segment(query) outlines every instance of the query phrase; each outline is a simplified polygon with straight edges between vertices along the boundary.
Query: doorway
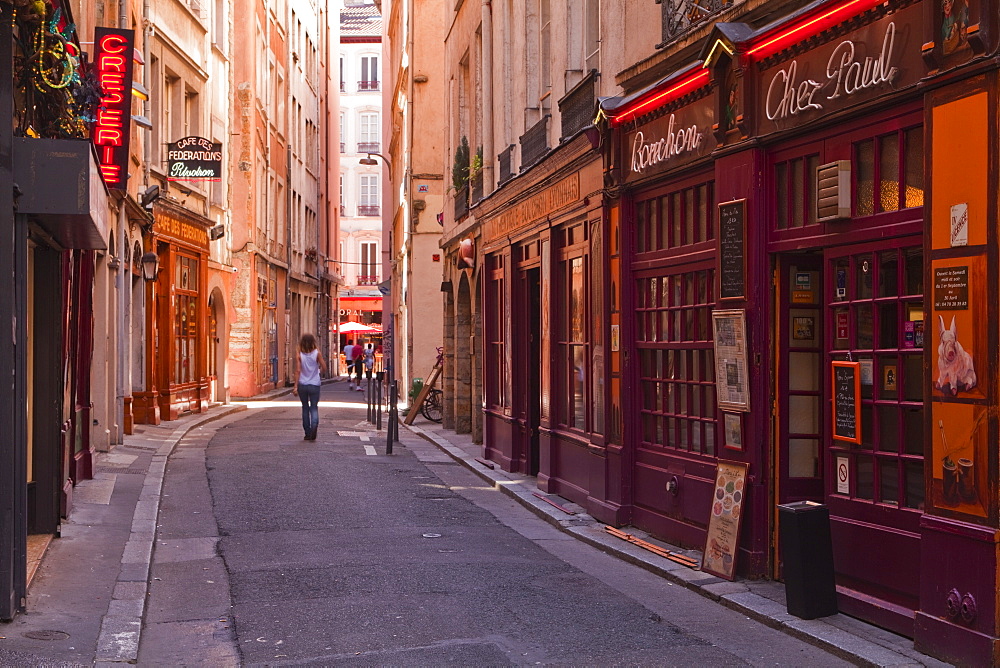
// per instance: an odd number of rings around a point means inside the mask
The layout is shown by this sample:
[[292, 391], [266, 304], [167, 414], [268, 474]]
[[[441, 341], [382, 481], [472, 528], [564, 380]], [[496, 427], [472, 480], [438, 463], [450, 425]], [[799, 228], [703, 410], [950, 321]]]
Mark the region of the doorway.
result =
[[539, 471], [539, 436], [541, 396], [541, 293], [540, 270], [537, 266], [523, 272], [524, 299], [522, 303], [526, 304], [525, 323], [526, 327], [525, 336], [525, 366], [523, 373], [525, 392], [523, 399], [524, 431], [524, 472], [530, 475], [537, 475]]
[[772, 392], [773, 418], [773, 456], [772, 551], [773, 577], [782, 579], [779, 545], [779, 505], [799, 501], [824, 502], [823, 461], [823, 387], [824, 331], [822, 301], [823, 253], [798, 253], [777, 256], [774, 271], [774, 368]]

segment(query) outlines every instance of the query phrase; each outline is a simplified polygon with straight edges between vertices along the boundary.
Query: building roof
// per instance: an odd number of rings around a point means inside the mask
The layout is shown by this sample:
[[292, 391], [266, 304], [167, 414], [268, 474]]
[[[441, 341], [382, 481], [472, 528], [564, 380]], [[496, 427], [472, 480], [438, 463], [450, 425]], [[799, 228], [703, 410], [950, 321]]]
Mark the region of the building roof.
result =
[[347, 5], [340, 11], [340, 31], [342, 37], [381, 37], [382, 25], [382, 18], [379, 9], [373, 4], [365, 4], [361, 5]]

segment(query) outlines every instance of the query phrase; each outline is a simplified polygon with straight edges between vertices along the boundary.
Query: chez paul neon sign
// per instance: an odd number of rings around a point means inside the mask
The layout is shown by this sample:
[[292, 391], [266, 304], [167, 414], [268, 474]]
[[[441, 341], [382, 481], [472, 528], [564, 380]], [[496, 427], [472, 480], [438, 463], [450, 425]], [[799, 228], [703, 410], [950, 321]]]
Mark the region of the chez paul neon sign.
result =
[[[850, 97], [863, 91], [886, 85], [891, 85], [900, 72], [893, 64], [896, 30], [895, 22], [890, 22], [886, 28], [880, 52], [876, 55], [858, 59], [856, 44], [850, 40], [842, 41], [834, 50], [829, 57], [826, 69], [826, 81], [821, 83], [811, 79], [798, 80], [797, 61], [793, 60], [787, 67], [778, 71], [773, 77], [767, 89], [765, 101], [765, 114], [770, 121], [782, 120], [808, 111], [824, 109], [824, 101]], [[832, 88], [832, 92], [823, 96], [820, 91]]]
[[131, 85], [133, 73], [134, 30], [97, 27], [95, 31], [95, 51], [94, 66], [102, 93], [92, 134], [92, 141], [97, 150], [101, 174], [108, 187], [122, 189], [128, 176], [131, 109]]

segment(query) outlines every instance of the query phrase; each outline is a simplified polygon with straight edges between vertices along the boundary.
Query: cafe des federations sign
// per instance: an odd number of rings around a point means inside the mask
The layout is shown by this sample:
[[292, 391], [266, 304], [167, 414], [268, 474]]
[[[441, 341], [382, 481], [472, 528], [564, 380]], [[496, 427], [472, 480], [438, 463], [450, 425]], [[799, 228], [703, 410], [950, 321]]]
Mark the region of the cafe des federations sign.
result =
[[168, 164], [168, 180], [205, 181], [217, 181], [221, 179], [222, 153], [222, 145], [200, 137], [190, 136], [168, 144], [167, 160]]

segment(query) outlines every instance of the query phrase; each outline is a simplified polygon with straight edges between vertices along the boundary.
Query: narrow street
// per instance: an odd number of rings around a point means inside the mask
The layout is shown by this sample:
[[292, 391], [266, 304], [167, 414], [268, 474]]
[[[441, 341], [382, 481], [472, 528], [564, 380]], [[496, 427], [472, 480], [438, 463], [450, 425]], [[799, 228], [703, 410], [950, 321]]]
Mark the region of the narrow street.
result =
[[326, 665], [848, 665], [840, 659], [570, 537], [488, 485], [431, 444], [406, 432], [391, 457], [385, 455], [384, 436], [369, 429], [361, 393], [349, 392], [344, 382], [324, 386], [318, 440], [302, 440], [299, 404], [290, 396], [217, 421], [182, 438], [167, 463], [144, 622], [138, 653], [139, 665], [211, 664]]

